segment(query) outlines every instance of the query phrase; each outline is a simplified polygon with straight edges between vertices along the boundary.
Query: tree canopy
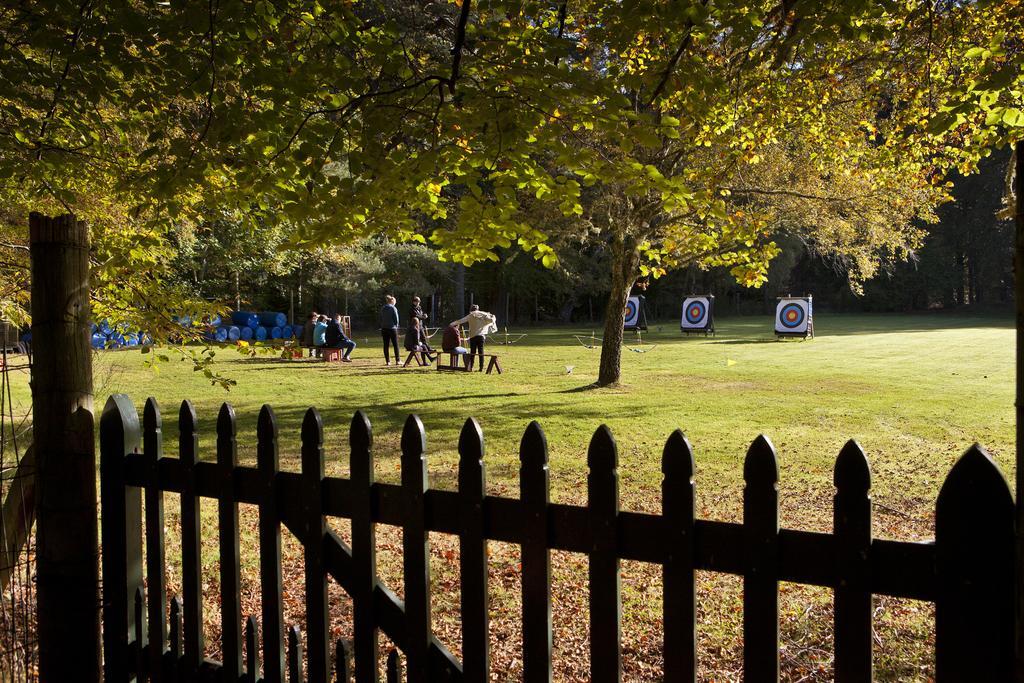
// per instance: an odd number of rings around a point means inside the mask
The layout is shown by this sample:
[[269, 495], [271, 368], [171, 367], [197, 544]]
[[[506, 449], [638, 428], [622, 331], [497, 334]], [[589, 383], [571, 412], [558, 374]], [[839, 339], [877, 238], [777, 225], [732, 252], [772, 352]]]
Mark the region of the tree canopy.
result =
[[[515, 245], [550, 266], [557, 260], [551, 245], [560, 226], [608, 247], [610, 290], [601, 383], [617, 382], [622, 305], [635, 276], [686, 265], [730, 267], [738, 281], [757, 286], [778, 248], [772, 238], [780, 224], [847, 262], [855, 276], [869, 277], [880, 258], [901, 255], [920, 241], [920, 224], [945, 197], [947, 168], [970, 172], [987, 149], [1018, 138], [1022, 126], [1022, 9], [1019, 1], [954, 3], [860, 0], [835, 4], [746, 0], [663, 2], [478, 0], [328, 3], [212, 0], [198, 12], [193, 4], [101, 3], [78, 0], [0, 9], [0, 199], [14, 217], [32, 210], [74, 212], [94, 225], [99, 309], [167, 318], [153, 302], [189, 300], [184, 292], [162, 297], [175, 254], [169, 236], [183, 225], [214, 225], [225, 216], [250, 229], [280, 226], [283, 247], [304, 248], [377, 236], [429, 243], [445, 258], [471, 265]], [[536, 202], [551, 205], [567, 220], [537, 223]]]

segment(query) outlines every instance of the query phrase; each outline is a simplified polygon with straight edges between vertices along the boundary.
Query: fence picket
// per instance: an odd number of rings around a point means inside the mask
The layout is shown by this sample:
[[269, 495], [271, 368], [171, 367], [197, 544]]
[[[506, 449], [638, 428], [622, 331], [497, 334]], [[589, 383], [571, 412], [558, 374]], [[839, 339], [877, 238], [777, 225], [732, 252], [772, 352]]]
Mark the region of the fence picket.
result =
[[743, 583], [744, 619], [743, 623], [744, 651], [744, 679], [749, 683], [779, 680], [778, 572], [778, 496], [777, 491], [778, 469], [774, 447], [766, 437], [761, 434], [752, 444], [748, 451], [744, 465], [744, 542], [746, 553], [746, 565]]
[[373, 520], [371, 492], [374, 482], [374, 463], [372, 451], [372, 431], [370, 422], [362, 411], [357, 411], [353, 417], [350, 428], [350, 467], [352, 511], [352, 563], [353, 590], [351, 595], [353, 603], [354, 661], [356, 683], [377, 683], [379, 679], [378, 672], [378, 629], [375, 621], [373, 593], [377, 583], [376, 570], [376, 526]]
[[484, 683], [489, 680], [488, 572], [483, 505], [486, 490], [483, 433], [476, 419], [468, 418], [460, 434], [458, 448], [460, 456], [458, 473], [461, 527], [460, 534], [460, 556], [461, 608], [464, 680], [470, 683]]
[[246, 665], [246, 677], [245, 679], [247, 683], [257, 683], [260, 679], [259, 672], [260, 664], [258, 640], [258, 627], [254, 615], [249, 615], [246, 620], [245, 633]]
[[548, 534], [548, 511], [550, 492], [547, 441], [542, 429], [536, 421], [532, 421], [527, 428], [520, 443], [520, 493], [524, 515], [524, 537], [521, 547], [522, 585], [523, 679], [525, 683], [549, 683], [552, 679], [552, 648], [551, 573]]
[[182, 535], [182, 570], [185, 670], [189, 676], [196, 676], [203, 660], [204, 647], [203, 634], [203, 603], [202, 596], [200, 503], [196, 488], [196, 466], [198, 462], [198, 421], [191, 401], [184, 400], [179, 411], [179, 456], [183, 470], [182, 490], [180, 495]]
[[936, 506], [936, 531], [938, 590], [936, 605], [936, 681], [1006, 681], [1014, 679], [1014, 606], [1009, 597], [1013, 595], [1015, 539], [1013, 498], [1006, 480], [989, 454], [975, 444], [960, 458], [949, 473], [940, 491]]
[[217, 462], [220, 469], [221, 489], [218, 504], [218, 517], [221, 599], [222, 651], [224, 679], [233, 683], [239, 679], [242, 671], [240, 569], [240, 551], [238, 506], [235, 501], [233, 476], [238, 464], [236, 441], [236, 420], [233, 408], [226, 402], [221, 405], [217, 423]]
[[350, 683], [351, 676], [350, 645], [343, 639], [336, 640], [335, 657], [336, 683]]
[[588, 451], [588, 509], [592, 543], [589, 555], [590, 607], [590, 631], [591, 681], [598, 683], [620, 681], [622, 675], [621, 652], [621, 598], [617, 532], [619, 505], [617, 447], [608, 426], [601, 425], [592, 437]]
[[324, 564], [324, 537], [327, 531], [326, 519], [322, 511], [322, 484], [324, 477], [323, 430], [322, 420], [316, 408], [310, 408], [304, 417], [301, 438], [302, 443], [301, 468], [303, 485], [301, 501], [304, 533], [303, 543], [305, 586], [307, 675], [311, 681], [327, 681], [330, 670], [330, 634], [328, 608], [327, 576]]
[[144, 596], [142, 587], [138, 587], [136, 591], [133, 603], [135, 621], [134, 626], [135, 632], [134, 655], [134, 667], [137, 683], [144, 683], [148, 681], [146, 655], [147, 651], [146, 642], [146, 616]]
[[402, 665], [399, 654], [394, 648], [388, 654], [386, 665], [386, 679], [387, 683], [401, 683], [403, 679]]
[[183, 610], [181, 598], [175, 595], [171, 600], [170, 607], [170, 628], [169, 639], [171, 664], [170, 669], [170, 679], [177, 681], [182, 679], [183, 641], [182, 614]]
[[298, 626], [293, 625], [288, 630], [288, 661], [289, 683], [304, 683], [303, 668], [303, 649], [301, 635]]
[[838, 582], [834, 592], [835, 680], [839, 683], [873, 681], [872, 647], [872, 596], [869, 588], [870, 572], [868, 561], [872, 537], [871, 500], [870, 495], [871, 475], [868, 460], [858, 444], [852, 440], [847, 442], [837, 458], [834, 470], [834, 482], [836, 489], [834, 500], [834, 533], [836, 545], [835, 559]]
[[275, 416], [269, 405], [261, 407], [257, 425], [257, 467], [261, 477], [262, 491], [258, 514], [260, 555], [263, 657], [263, 677], [266, 683], [282, 683], [284, 679], [285, 657], [284, 659], [281, 552], [281, 538], [277, 476], [279, 471], [278, 436]]
[[401, 440], [401, 475], [405, 509], [403, 521], [403, 561], [405, 596], [405, 612], [407, 633], [405, 646], [409, 683], [427, 683], [428, 655], [431, 639], [431, 617], [429, 539], [426, 523], [426, 492], [429, 486], [425, 452], [426, 448], [424, 428], [419, 418], [411, 414], [405, 424]]
[[104, 677], [106, 681], [127, 681], [131, 665], [125, 645], [134, 634], [135, 613], [132, 602], [136, 589], [142, 585], [141, 552], [141, 494], [138, 488], [126, 485], [124, 468], [127, 454], [136, 450], [139, 442], [138, 414], [126, 395], [111, 395], [105, 405], [100, 424], [101, 446], [101, 497], [104, 507], [101, 521], [103, 588], [103, 623]]
[[151, 483], [144, 491], [145, 510], [146, 558], [146, 574], [148, 605], [148, 645], [151, 681], [161, 683], [163, 677], [162, 664], [167, 638], [165, 554], [164, 524], [164, 495], [159, 483], [159, 471], [162, 454], [162, 420], [158, 404], [153, 397], [146, 400], [143, 419], [143, 453], [149, 469], [148, 477]]
[[669, 681], [696, 681], [696, 588], [694, 567], [695, 485], [694, 481], [695, 467], [692, 447], [682, 432], [677, 429], [670, 436], [663, 450], [662, 465], [663, 478], [662, 489], [664, 536], [667, 552], [666, 560], [663, 566], [664, 680]]

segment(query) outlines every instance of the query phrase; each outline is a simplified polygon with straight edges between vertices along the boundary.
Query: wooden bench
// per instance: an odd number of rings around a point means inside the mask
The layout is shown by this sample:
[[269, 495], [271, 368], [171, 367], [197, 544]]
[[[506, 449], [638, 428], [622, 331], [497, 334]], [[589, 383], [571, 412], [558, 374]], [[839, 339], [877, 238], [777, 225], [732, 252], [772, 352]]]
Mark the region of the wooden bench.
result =
[[[449, 353], [449, 364], [442, 363], [439, 356], [437, 366], [439, 371], [457, 371], [472, 372], [479, 354], [461, 354]], [[487, 363], [486, 373], [490, 374], [495, 371], [499, 374], [503, 373], [499, 360], [499, 356], [495, 354], [483, 354], [483, 357], [489, 359]], [[464, 360], [461, 366], [458, 360], [460, 357]], [[483, 371], [482, 365], [479, 371]]]
[[[452, 353], [447, 353], [449, 360], [447, 364], [443, 362], [439, 354], [436, 368], [440, 371], [455, 371], [470, 372], [472, 368], [468, 361], [470, 357], [468, 353], [464, 354]], [[463, 359], [461, 364], [459, 359]]]
[[402, 367], [408, 367], [413, 359], [415, 358], [418, 366], [425, 366], [430, 364], [429, 360], [426, 356], [426, 352], [416, 351], [410, 351]]

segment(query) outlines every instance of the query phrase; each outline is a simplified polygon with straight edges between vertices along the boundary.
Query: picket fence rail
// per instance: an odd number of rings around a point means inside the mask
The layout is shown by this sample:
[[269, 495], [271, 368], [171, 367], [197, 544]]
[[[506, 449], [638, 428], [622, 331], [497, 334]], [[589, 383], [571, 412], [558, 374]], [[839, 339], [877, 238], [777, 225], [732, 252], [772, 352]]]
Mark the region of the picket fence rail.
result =
[[[378, 682], [378, 633], [384, 633], [404, 655], [404, 678], [396, 651], [388, 653], [387, 681], [489, 681], [487, 541], [492, 540], [521, 546], [523, 680], [528, 683], [552, 681], [551, 550], [588, 555], [591, 680], [597, 683], [622, 680], [620, 560], [656, 563], [663, 567], [664, 680], [694, 681], [697, 673], [695, 571], [723, 572], [743, 577], [743, 663], [746, 682], [779, 680], [779, 581], [826, 587], [834, 590], [834, 668], [837, 682], [872, 679], [872, 595], [884, 595], [934, 602], [936, 680], [1011, 680], [1014, 654], [1014, 504], [1007, 482], [985, 450], [973, 445], [951, 469], [937, 499], [934, 542], [917, 543], [878, 539], [872, 536], [869, 464], [853, 440], [842, 449], [835, 464], [834, 532], [829, 534], [779, 528], [776, 450], [762, 435], [751, 444], [744, 463], [743, 524], [696, 519], [693, 449], [678, 429], [669, 436], [662, 455], [662, 514], [620, 511], [616, 443], [605, 425], [596, 430], [588, 448], [587, 506], [550, 503], [547, 442], [540, 426], [532, 421], [521, 440], [520, 499], [486, 495], [483, 434], [477, 421], [468, 419], [459, 438], [458, 492], [429, 488], [423, 424], [410, 415], [402, 432], [401, 485], [375, 482], [370, 423], [361, 411], [352, 419], [350, 479], [325, 477], [322, 420], [315, 408], [306, 412], [301, 431], [301, 473], [280, 471], [277, 426], [272, 409], [265, 405], [258, 418], [256, 468], [237, 465], [235, 411], [225, 403], [217, 420], [216, 460], [200, 461], [197, 418], [190, 401], [180, 404], [178, 458], [164, 456], [159, 407], [148, 399], [141, 427], [136, 409], [126, 395], [109, 398], [100, 421], [104, 657], [105, 681], [207, 681], [264, 683], [348, 681], [352, 670], [357, 683]], [[429, 532], [458, 535], [463, 659], [460, 663], [431, 633]], [[217, 499], [222, 633], [220, 661], [204, 658], [200, 507], [201, 497]], [[242, 620], [238, 504], [258, 505], [262, 615]], [[306, 633], [285, 627], [282, 606], [281, 527], [303, 544]], [[166, 602], [163, 492], [181, 494], [182, 598]], [[378, 524], [402, 527], [404, 602], [377, 579], [374, 534]], [[330, 643], [327, 578], [335, 579], [353, 600], [353, 641]], [[327, 526], [330, 517], [351, 519], [351, 548]]]

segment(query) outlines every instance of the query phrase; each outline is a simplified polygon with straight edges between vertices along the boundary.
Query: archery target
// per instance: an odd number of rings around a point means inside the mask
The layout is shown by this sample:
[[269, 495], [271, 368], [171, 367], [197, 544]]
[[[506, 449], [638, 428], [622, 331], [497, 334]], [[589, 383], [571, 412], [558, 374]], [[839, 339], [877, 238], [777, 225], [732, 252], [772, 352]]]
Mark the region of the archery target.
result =
[[702, 330], [710, 326], [712, 316], [711, 303], [708, 297], [699, 296], [692, 296], [684, 299], [683, 303], [681, 323], [681, 329]]
[[641, 305], [639, 296], [630, 296], [627, 301], [624, 311], [624, 329], [633, 329], [637, 328], [639, 324]]
[[810, 302], [809, 298], [783, 298], [778, 301], [775, 325], [775, 332], [781, 334], [807, 334], [811, 313]]

